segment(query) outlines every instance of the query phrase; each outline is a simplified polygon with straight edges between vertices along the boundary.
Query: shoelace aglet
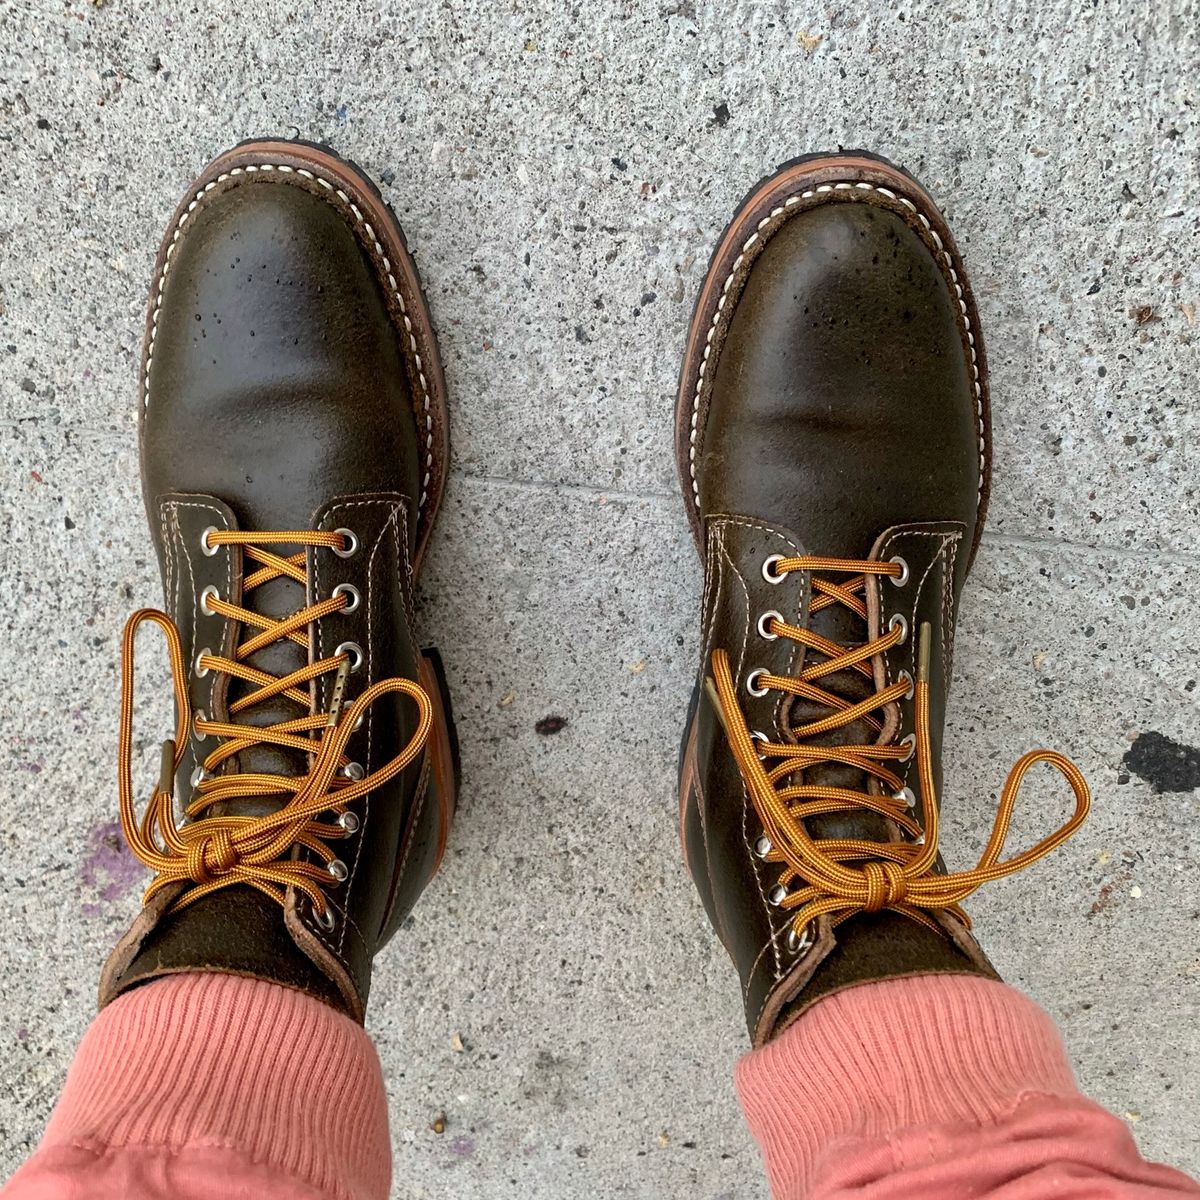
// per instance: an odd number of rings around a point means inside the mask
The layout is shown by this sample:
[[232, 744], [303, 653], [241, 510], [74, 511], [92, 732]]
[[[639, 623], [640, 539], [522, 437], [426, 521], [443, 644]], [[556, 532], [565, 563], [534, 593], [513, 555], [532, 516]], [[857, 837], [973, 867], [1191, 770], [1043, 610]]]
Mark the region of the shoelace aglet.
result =
[[327, 724], [327, 728], [336, 728], [344, 702], [345, 689], [349, 671], [349, 658], [345, 657], [338, 667], [333, 686]]
[[928, 683], [931, 657], [932, 627], [930, 622], [922, 622], [919, 632], [917, 672], [917, 682]]
[[160, 765], [160, 772], [158, 790], [169, 797], [173, 797], [174, 778], [176, 767], [176, 741], [172, 738], [168, 738], [162, 743]]

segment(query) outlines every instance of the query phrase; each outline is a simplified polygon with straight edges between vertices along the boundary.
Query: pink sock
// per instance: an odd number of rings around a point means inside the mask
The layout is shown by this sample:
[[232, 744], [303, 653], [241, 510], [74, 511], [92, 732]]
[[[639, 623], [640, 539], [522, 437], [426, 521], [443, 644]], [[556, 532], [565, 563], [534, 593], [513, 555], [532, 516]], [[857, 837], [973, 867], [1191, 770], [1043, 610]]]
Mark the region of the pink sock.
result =
[[1003, 984], [972, 976], [929, 975], [860, 985], [820, 1000], [776, 1040], [741, 1059], [735, 1080], [748, 1123], [765, 1159], [775, 1200], [868, 1200], [956, 1200], [994, 1196], [1010, 1200], [1120, 1200], [1200, 1196], [1200, 1188], [1178, 1172], [1142, 1161], [1125, 1124], [1079, 1094], [1059, 1037], [1048, 1015], [1030, 1000]]
[[378, 1057], [367, 1034], [354, 1021], [300, 992], [262, 981], [220, 974], [186, 974], [163, 978], [122, 995], [97, 1016], [81, 1043], [39, 1149], [3, 1189], [4, 1200], [207, 1200], [214, 1196], [267, 1200], [387, 1200], [392, 1164], [385, 1097]]

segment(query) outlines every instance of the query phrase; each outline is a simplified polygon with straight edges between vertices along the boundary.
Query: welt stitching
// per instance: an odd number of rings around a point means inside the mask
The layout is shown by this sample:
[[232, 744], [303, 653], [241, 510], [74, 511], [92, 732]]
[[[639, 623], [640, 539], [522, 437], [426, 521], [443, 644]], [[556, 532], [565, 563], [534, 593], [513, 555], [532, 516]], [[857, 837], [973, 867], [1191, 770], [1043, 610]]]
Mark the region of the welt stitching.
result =
[[707, 333], [693, 396], [689, 438], [689, 471], [695, 505], [700, 506], [699, 486], [696, 471], [699, 411], [705, 378], [715, 335], [735, 278], [752, 247], [760, 240], [766, 227], [789, 208], [816, 196], [856, 190], [874, 192], [902, 205], [915, 215], [934, 242], [954, 287], [969, 350], [977, 428], [979, 459], [978, 502], [981, 502], [986, 474], [986, 449], [981, 381], [975, 337], [961, 284], [951, 256], [927, 217], [911, 200], [887, 188], [862, 181], [844, 181], [836, 184], [826, 184], [790, 197], [759, 221], [755, 230], [743, 245], [725, 280]]
[[399, 306], [421, 387], [425, 437], [422, 445], [425, 467], [418, 504], [418, 518], [427, 498], [433, 460], [433, 428], [430, 390], [408, 311], [391, 264], [374, 229], [357, 205], [345, 191], [320, 175], [307, 169], [263, 162], [234, 168], [217, 176], [198, 192], [178, 219], [165, 253], [162, 268], [152, 289], [152, 301], [143, 384], [143, 410], [148, 409], [150, 401], [150, 374], [159, 313], [163, 298], [172, 255], [182, 235], [185, 224], [206, 199], [211, 191], [231, 178], [262, 173], [277, 173], [288, 183], [287, 176], [294, 174], [316, 183], [328, 193], [329, 203], [335, 195], [351, 213], [356, 224], [371, 241], [386, 273], [390, 294]]

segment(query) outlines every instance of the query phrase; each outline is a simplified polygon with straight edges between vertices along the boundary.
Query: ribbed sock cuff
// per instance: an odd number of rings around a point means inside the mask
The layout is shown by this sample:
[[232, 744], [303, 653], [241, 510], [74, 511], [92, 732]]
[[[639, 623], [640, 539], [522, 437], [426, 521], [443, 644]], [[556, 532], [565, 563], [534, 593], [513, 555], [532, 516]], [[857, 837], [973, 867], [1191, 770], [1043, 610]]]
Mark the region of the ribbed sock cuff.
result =
[[368, 1036], [354, 1021], [307, 995], [272, 983], [227, 975], [198, 973], [164, 977], [120, 996], [100, 1013], [84, 1035], [41, 1146], [87, 1143], [109, 1146], [228, 1147], [328, 1194], [346, 1200], [386, 1200], [390, 1184], [391, 1162], [386, 1103], [378, 1057]]
[[737, 1089], [749, 1126], [763, 1153], [775, 1197], [803, 1197], [823, 1150], [842, 1137], [885, 1137], [906, 1126], [993, 1120], [1021, 1094], [1079, 1095], [1059, 1035], [1048, 1015], [1028, 998], [999, 982], [972, 976], [932, 975], [863, 984], [820, 1000], [776, 1040], [744, 1057], [736, 1068]]

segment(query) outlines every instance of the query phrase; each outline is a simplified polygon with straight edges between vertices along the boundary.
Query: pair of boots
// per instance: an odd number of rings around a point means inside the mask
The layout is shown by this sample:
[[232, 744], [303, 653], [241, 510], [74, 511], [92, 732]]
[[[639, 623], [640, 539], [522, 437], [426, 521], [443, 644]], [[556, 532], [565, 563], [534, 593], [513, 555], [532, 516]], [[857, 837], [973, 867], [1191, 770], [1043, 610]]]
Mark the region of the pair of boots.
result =
[[[415, 641], [412, 597], [449, 471], [447, 392], [428, 308], [401, 230], [377, 191], [355, 167], [316, 145], [272, 141], [246, 143], [219, 157], [190, 187], [156, 259], [138, 398], [144, 492], [167, 608], [133, 615], [124, 635], [120, 776], [121, 824], [134, 852], [155, 873], [142, 911], [103, 969], [100, 1004], [146, 981], [176, 972], [230, 972], [298, 988], [362, 1022], [374, 959], [439, 867], [454, 811], [459, 766], [450, 703], [438, 654]], [[763, 1045], [821, 996], [872, 979], [935, 972], [994, 975], [959, 905], [974, 889], [1043, 855], [1085, 819], [1089, 791], [1075, 766], [1050, 751], [1024, 756], [1005, 785], [994, 832], [976, 869], [948, 874], [937, 852], [941, 744], [958, 600], [981, 534], [988, 493], [989, 421], [986, 365], [976, 306], [952, 236], [927, 193], [900, 169], [864, 154], [797, 159], [748, 194], [713, 254], [689, 330], [676, 413], [676, 451], [685, 505], [705, 568], [701, 666], [683, 737], [679, 801], [683, 853], [712, 922], [740, 972], [752, 1040]], [[154, 795], [140, 816], [132, 782], [134, 635], [146, 621], [161, 626], [169, 647], [178, 720]], [[1039, 760], [1059, 768], [1075, 794], [1075, 814], [1057, 834], [1012, 859], [1001, 858], [1005, 831], [1023, 772]]]

